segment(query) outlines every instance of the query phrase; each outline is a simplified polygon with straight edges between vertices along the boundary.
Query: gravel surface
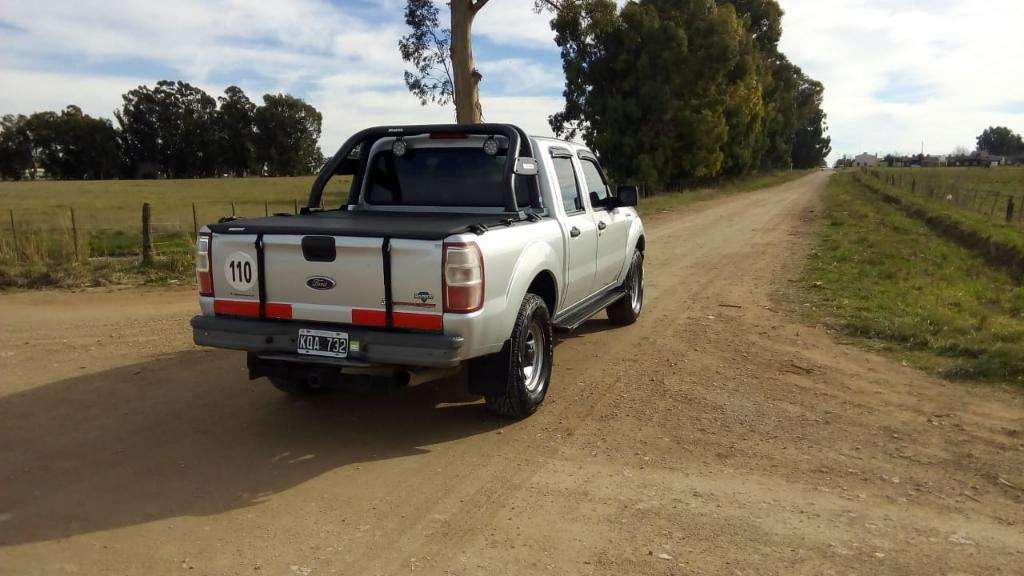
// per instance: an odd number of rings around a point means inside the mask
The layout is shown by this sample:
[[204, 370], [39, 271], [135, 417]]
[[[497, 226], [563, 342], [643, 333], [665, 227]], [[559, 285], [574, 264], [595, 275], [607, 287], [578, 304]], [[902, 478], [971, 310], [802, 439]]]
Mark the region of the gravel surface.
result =
[[264, 381], [248, 382], [240, 353], [196, 349], [187, 322], [196, 309], [194, 293], [182, 290], [97, 290], [0, 295], [0, 574], [268, 574], [272, 575], [371, 574], [1020, 574], [1024, 563], [1024, 394], [1017, 388], [946, 383], [840, 342], [819, 328], [800, 323], [795, 281], [812, 237], [826, 174], [815, 174], [776, 188], [699, 203], [682, 212], [649, 217], [646, 306], [638, 324], [616, 329], [600, 316], [557, 345], [552, 390], [540, 412], [525, 421], [509, 422], [488, 415], [457, 379], [391, 394], [332, 393], [301, 401], [285, 398]]

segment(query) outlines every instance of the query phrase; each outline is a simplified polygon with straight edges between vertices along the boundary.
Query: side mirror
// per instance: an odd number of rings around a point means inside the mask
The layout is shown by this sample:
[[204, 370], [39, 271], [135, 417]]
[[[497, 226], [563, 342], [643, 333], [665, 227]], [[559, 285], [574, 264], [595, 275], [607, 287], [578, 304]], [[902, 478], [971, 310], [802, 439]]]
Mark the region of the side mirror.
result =
[[538, 162], [534, 158], [528, 157], [518, 157], [515, 162], [514, 171], [515, 175], [534, 176], [539, 173]]
[[638, 205], [639, 191], [637, 185], [621, 185], [617, 187], [617, 197], [619, 206], [628, 207], [634, 207]]

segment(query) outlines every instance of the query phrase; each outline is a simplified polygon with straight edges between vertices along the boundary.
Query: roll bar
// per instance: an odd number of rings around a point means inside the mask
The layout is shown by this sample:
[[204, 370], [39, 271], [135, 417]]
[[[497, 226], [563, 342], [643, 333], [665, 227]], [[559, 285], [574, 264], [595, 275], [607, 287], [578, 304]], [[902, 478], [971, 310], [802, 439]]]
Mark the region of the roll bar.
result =
[[[516, 198], [514, 173], [516, 161], [524, 144], [528, 155], [533, 155], [529, 139], [523, 130], [511, 124], [487, 124], [445, 124], [371, 127], [356, 133], [345, 142], [320, 171], [312, 186], [307, 206], [309, 210], [319, 205], [324, 188], [339, 166], [352, 152], [357, 146], [362, 145], [360, 161], [364, 166], [368, 159], [368, 152], [375, 142], [383, 138], [401, 136], [405, 137], [436, 133], [458, 133], [470, 135], [497, 135], [506, 137], [509, 143], [509, 152], [507, 156], [504, 177], [506, 188], [504, 206], [505, 212], [520, 213]], [[359, 189], [355, 189], [350, 193], [348, 204], [355, 204], [359, 198]]]

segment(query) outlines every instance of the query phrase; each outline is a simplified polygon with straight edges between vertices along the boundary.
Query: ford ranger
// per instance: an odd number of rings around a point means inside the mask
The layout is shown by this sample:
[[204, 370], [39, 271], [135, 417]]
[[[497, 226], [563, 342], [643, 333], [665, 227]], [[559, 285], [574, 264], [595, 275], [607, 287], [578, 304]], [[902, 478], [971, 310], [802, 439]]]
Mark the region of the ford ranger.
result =
[[555, 330], [572, 330], [603, 309], [614, 325], [634, 323], [643, 308], [645, 231], [635, 209], [638, 188], [624, 185], [613, 192], [594, 154], [582, 145], [550, 138], [530, 137], [516, 126], [500, 124], [375, 127], [361, 131], [346, 141], [320, 172], [300, 213], [248, 219], [227, 218], [202, 228], [197, 239], [197, 272], [201, 313], [190, 322], [198, 345], [246, 351], [250, 379], [266, 377], [277, 387], [293, 395], [335, 385], [347, 378], [381, 378], [406, 384], [438, 378], [466, 365], [470, 390], [485, 397], [488, 408], [500, 414], [519, 418], [533, 413], [546, 396], [552, 371]]

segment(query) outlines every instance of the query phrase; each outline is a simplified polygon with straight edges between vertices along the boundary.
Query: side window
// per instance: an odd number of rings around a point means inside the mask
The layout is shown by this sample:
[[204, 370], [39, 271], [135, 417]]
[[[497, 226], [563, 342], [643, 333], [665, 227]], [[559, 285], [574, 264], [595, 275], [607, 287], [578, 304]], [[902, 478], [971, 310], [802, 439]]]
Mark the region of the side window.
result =
[[580, 162], [582, 167], [582, 171], [588, 187], [587, 193], [594, 209], [602, 209], [601, 203], [611, 195], [610, 190], [597, 164], [592, 160], [585, 158], [581, 158]]
[[552, 157], [563, 205], [567, 214], [572, 214], [584, 210], [579, 187], [573, 166], [572, 159], [564, 157]]

